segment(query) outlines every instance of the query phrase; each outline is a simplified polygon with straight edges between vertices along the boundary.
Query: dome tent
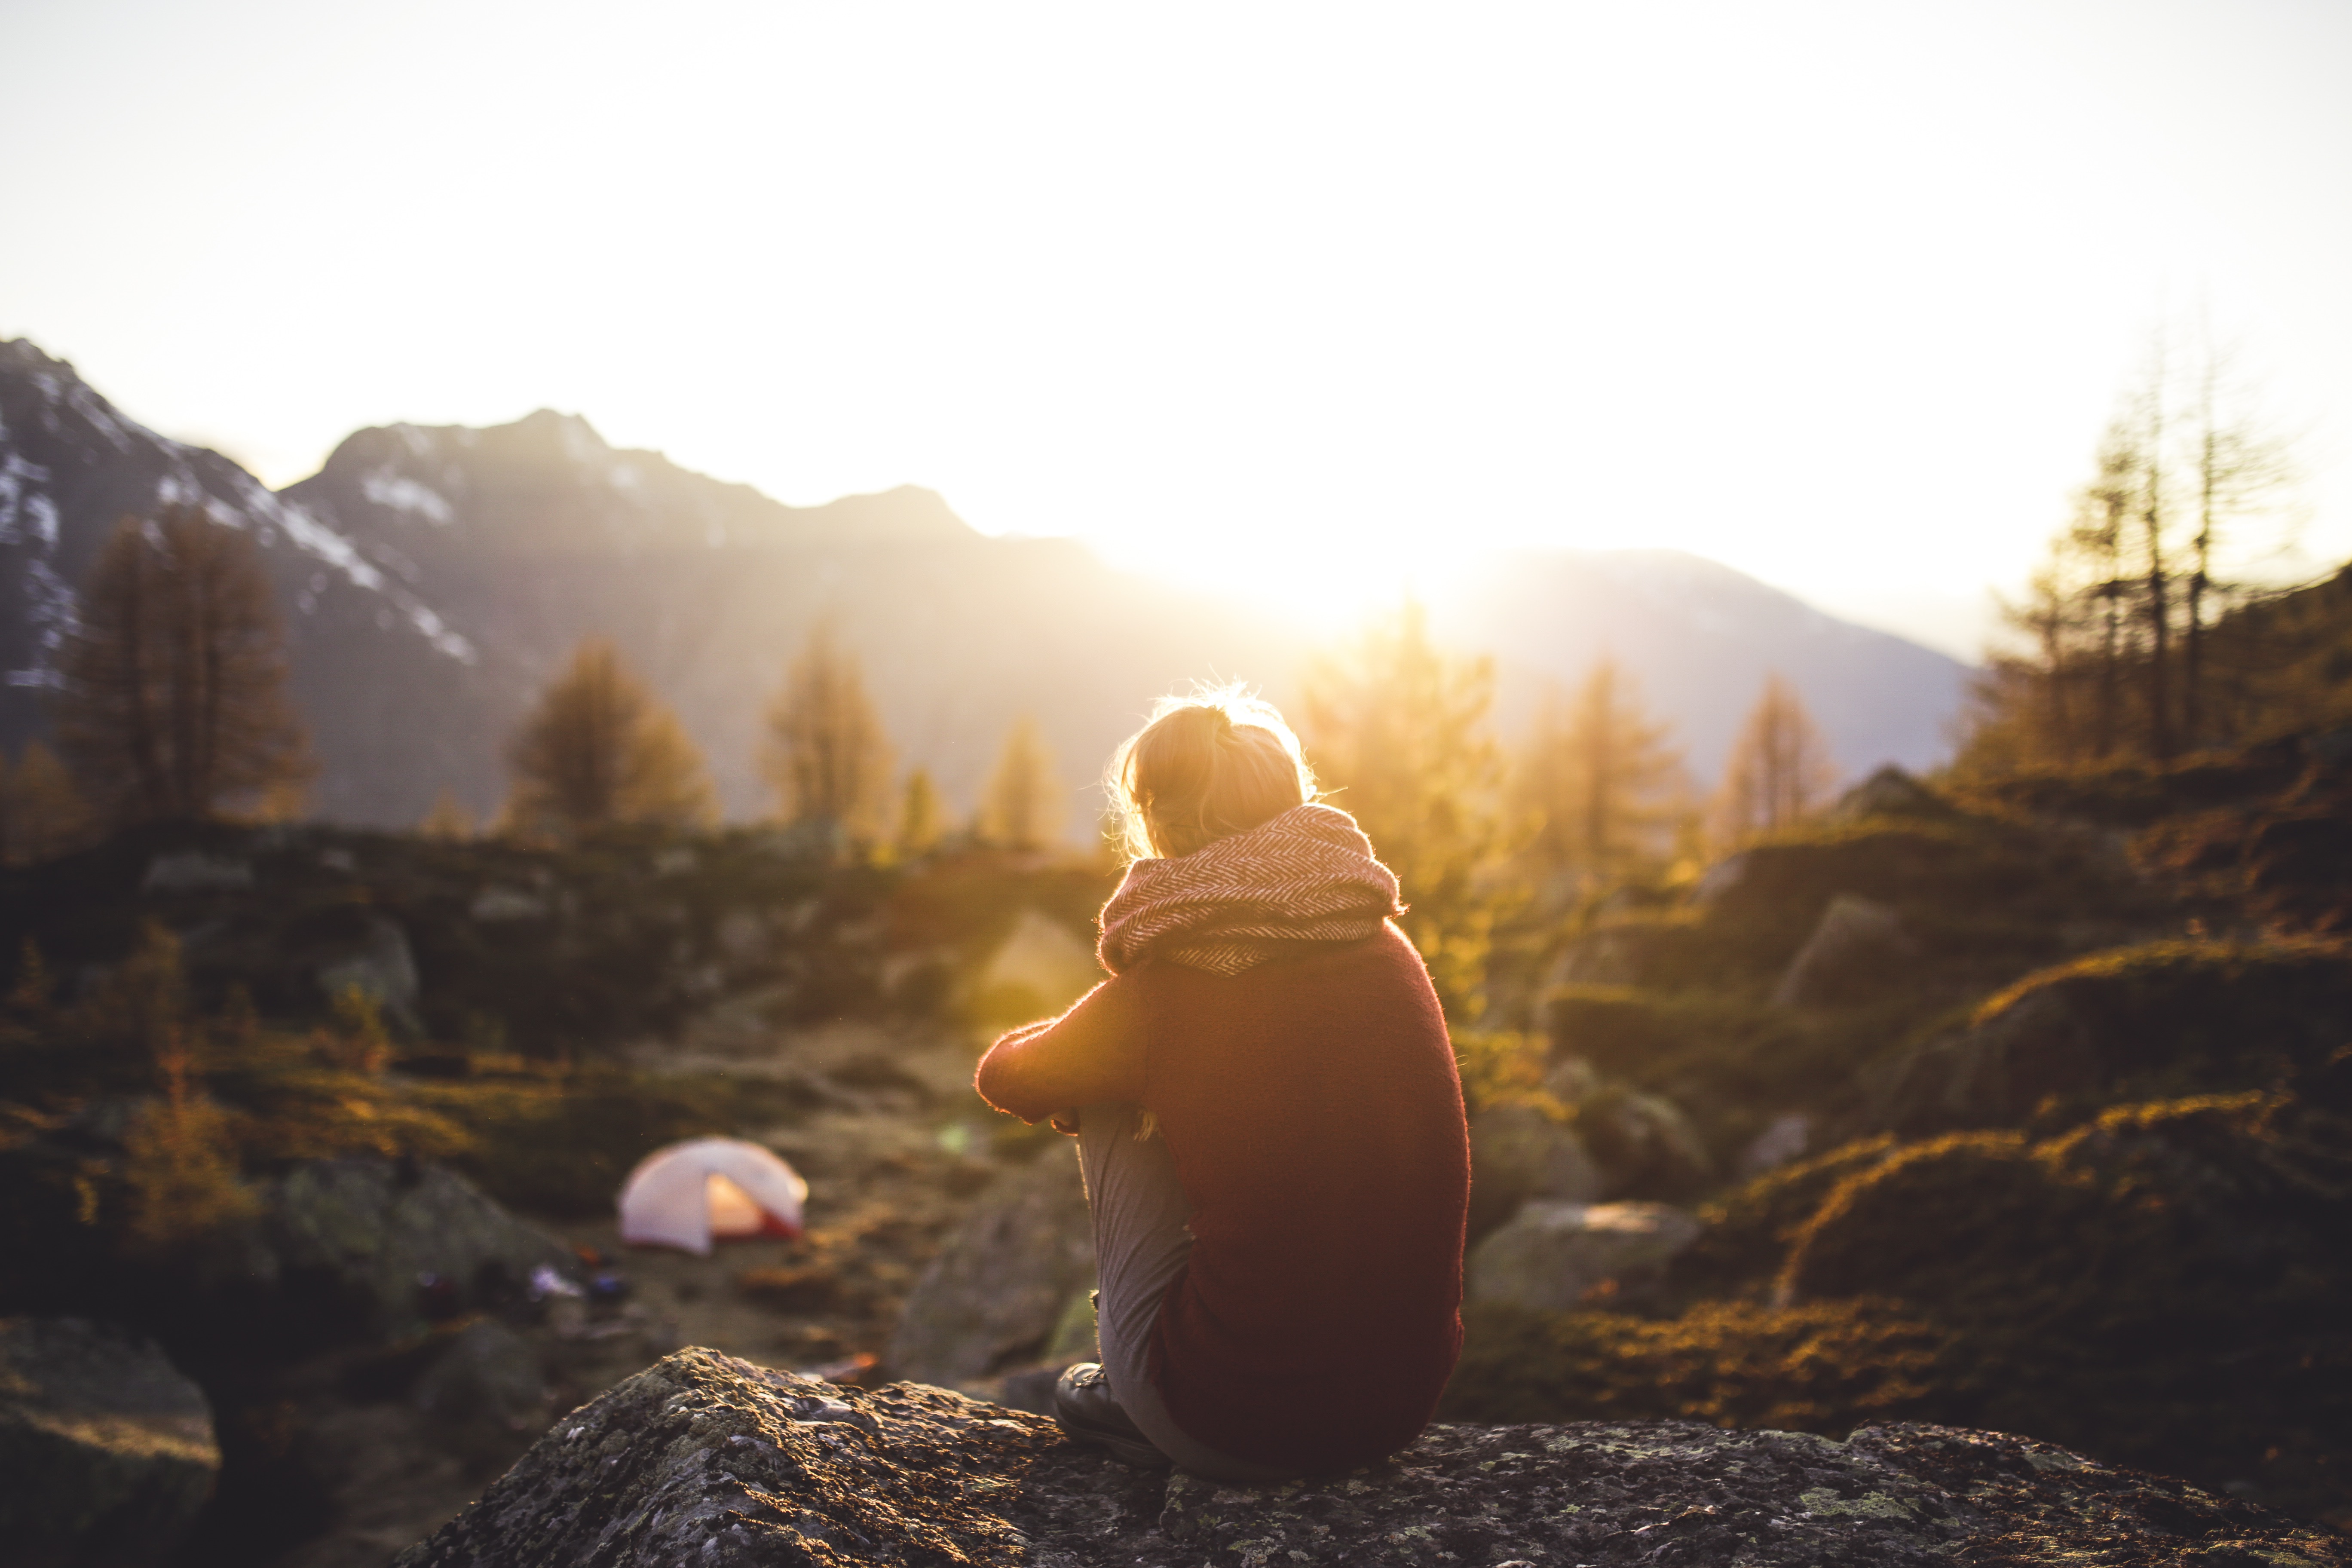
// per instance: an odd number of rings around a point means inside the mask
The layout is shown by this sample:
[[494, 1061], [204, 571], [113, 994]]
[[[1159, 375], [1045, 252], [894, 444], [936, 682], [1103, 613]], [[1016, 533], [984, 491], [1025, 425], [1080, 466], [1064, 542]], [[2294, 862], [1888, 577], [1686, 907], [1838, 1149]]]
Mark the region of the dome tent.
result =
[[648, 1155], [631, 1172], [618, 1196], [620, 1232], [626, 1243], [668, 1246], [707, 1257], [715, 1238], [800, 1235], [807, 1184], [782, 1159], [760, 1145], [735, 1139], [711, 1137], [670, 1144]]

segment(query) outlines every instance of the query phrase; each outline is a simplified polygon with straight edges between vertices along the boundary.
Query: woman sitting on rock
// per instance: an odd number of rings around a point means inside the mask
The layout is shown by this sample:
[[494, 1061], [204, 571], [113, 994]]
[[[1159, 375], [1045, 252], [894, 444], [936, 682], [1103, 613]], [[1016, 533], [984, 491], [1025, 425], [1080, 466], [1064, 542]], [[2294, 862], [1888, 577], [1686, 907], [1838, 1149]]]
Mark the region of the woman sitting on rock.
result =
[[1111, 976], [1061, 1016], [1008, 1033], [979, 1065], [977, 1089], [998, 1109], [1076, 1134], [1097, 1249], [1099, 1363], [1072, 1367], [1056, 1388], [1056, 1415], [1066, 1430], [1136, 1464], [1171, 1463], [1204, 1477], [1249, 1482], [1336, 1471], [1380, 1459], [1411, 1444], [1427, 1422], [1456, 1358], [1469, 1164], [1461, 1089], [1438, 1001], [1416, 950], [1393, 924], [1399, 884], [1349, 815], [1319, 803], [1297, 739], [1270, 704], [1228, 691], [1169, 700], [1115, 755], [1110, 778], [1134, 860], [1101, 917], [1100, 960]]

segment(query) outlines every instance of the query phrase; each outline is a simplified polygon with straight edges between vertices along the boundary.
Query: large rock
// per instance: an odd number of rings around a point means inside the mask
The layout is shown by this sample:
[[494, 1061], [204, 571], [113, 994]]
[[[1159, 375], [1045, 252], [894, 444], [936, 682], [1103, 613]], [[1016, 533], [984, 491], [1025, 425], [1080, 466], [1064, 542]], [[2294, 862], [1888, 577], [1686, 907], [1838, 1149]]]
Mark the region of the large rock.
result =
[[980, 1197], [910, 1292], [888, 1351], [887, 1364], [901, 1376], [944, 1384], [970, 1384], [1044, 1355], [1076, 1297], [1092, 1283], [1095, 1264], [1092, 1228], [1074, 1144], [1058, 1138], [1029, 1165], [1003, 1173]]
[[0, 1319], [0, 1557], [18, 1568], [131, 1568], [166, 1561], [202, 1510], [221, 1465], [209, 1407], [201, 1389], [179, 1373], [153, 1343], [79, 1320]]
[[1466, 1261], [1465, 1288], [1468, 1300], [1549, 1310], [1570, 1310], [1604, 1285], [1612, 1305], [1651, 1294], [1662, 1283], [1666, 1266], [1699, 1236], [1701, 1224], [1686, 1211], [1656, 1203], [1586, 1204], [1538, 1201], [1527, 1204], [1510, 1222], [1476, 1245]]
[[1889, 763], [1842, 795], [1827, 815], [1832, 821], [1849, 822], [1873, 817], [1909, 817], [1934, 820], [1953, 818], [1960, 815], [1956, 807], [1901, 767]]
[[1860, 1079], [1867, 1100], [1863, 1127], [1916, 1134], [1994, 1121], [2023, 1114], [2044, 1097], [2077, 1095], [2095, 1087], [2101, 1075], [2098, 1044], [2061, 990], [2041, 989], [1966, 1027], [1936, 1036], [1865, 1068]]
[[1918, 947], [1894, 910], [1867, 899], [1841, 893], [1830, 901], [1808, 939], [1787, 967], [1769, 1001], [1776, 1007], [1808, 1006], [1840, 1003], [1868, 993], [1892, 971], [1898, 972], [1918, 954]]
[[1948, 1427], [1866, 1427], [1843, 1443], [1800, 1433], [1727, 1431], [1685, 1422], [1433, 1428], [1395, 1460], [1341, 1477], [1265, 1488], [1223, 1487], [1180, 1475], [1132, 1471], [1063, 1437], [1051, 1421], [918, 1384], [845, 1391], [695, 1348], [667, 1358], [563, 1419], [465, 1512], [398, 1559], [394, 1568], [829, 1568], [846, 1563], [1061, 1568], [1197, 1568], [1205, 1562], [1288, 1568], [1738, 1563], [1751, 1568], [1868, 1568], [1916, 1563], [2352, 1564], [2352, 1542], [2247, 1503], [2100, 1464], [2041, 1443]]
[[1579, 1106], [1577, 1127], [1602, 1174], [1602, 1195], [1610, 1198], [1689, 1199], [1713, 1183], [1715, 1166], [1708, 1152], [1687, 1116], [1671, 1100], [1663, 1096], [1619, 1086], [1602, 1088]]
[[419, 1408], [440, 1421], [457, 1426], [480, 1426], [519, 1433], [544, 1426], [549, 1395], [544, 1367], [533, 1344], [499, 1320], [486, 1317], [467, 1324], [419, 1379], [412, 1397]]
[[317, 966], [315, 976], [321, 994], [330, 1000], [354, 989], [382, 1008], [414, 1026], [419, 994], [419, 977], [405, 931], [395, 921], [382, 916], [368, 916], [344, 951]]
[[1471, 1124], [1472, 1181], [1468, 1230], [1474, 1238], [1494, 1230], [1532, 1198], [1589, 1203], [1601, 1195], [1601, 1175], [1576, 1133], [1534, 1106], [1504, 1104], [1482, 1112]]
[[502, 1305], [525, 1297], [540, 1269], [571, 1279], [581, 1271], [577, 1258], [563, 1244], [516, 1218], [463, 1178], [441, 1167], [403, 1161], [357, 1158], [310, 1163], [297, 1167], [274, 1185], [264, 1230], [287, 1289], [325, 1313], [342, 1315], [354, 1334], [394, 1339], [422, 1331], [429, 1315]]
[[1983, 1005], [1964, 1026], [1908, 1046], [1866, 1068], [1860, 1079], [1867, 1104], [1852, 1131], [1889, 1131], [1914, 1136], [1957, 1128], [2021, 1125], [2030, 1118], [2086, 1111], [2107, 1104], [2266, 1088], [2315, 1068], [2352, 1037], [2352, 946], [2340, 942], [2287, 941], [2244, 944], [2200, 941], [2156, 942], [2097, 952], [2028, 977]]

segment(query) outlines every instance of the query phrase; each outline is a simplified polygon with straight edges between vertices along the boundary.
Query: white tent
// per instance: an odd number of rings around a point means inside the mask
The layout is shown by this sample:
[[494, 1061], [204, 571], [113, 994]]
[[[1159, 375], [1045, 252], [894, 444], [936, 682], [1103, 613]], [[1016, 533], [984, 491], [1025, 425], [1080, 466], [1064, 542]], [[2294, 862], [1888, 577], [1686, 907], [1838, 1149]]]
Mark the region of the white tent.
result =
[[626, 1243], [668, 1246], [708, 1257], [715, 1238], [800, 1235], [807, 1184], [786, 1163], [767, 1149], [748, 1142], [714, 1137], [671, 1144], [650, 1154], [632, 1171], [618, 1196], [620, 1232]]

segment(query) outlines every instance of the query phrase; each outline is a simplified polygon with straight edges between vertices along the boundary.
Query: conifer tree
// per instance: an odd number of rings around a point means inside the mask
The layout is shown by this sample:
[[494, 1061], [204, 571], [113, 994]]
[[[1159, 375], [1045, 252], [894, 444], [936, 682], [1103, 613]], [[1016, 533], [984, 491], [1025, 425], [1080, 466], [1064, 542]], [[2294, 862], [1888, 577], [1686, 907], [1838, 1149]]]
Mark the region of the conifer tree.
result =
[[528, 836], [572, 839], [614, 825], [699, 827], [716, 820], [716, 801], [699, 753], [671, 710], [658, 701], [624, 665], [609, 641], [590, 638], [577, 648], [564, 672], [546, 689], [515, 737], [509, 757], [513, 781], [505, 818], [509, 828]]
[[64, 853], [81, 843], [89, 826], [89, 813], [63, 764], [47, 746], [37, 741], [28, 742], [12, 768], [0, 757], [0, 861], [17, 865], [37, 863]]
[[2073, 520], [2058, 532], [2024, 602], [2001, 606], [2011, 642], [1990, 652], [1971, 692], [1971, 709], [1956, 764], [1965, 773], [2137, 760], [2163, 763], [2184, 751], [2228, 742], [2242, 729], [2247, 706], [2231, 696], [2277, 661], [2276, 650], [2243, 644], [2217, 651], [2215, 630], [2222, 614], [2260, 595], [2224, 571], [2224, 561], [2243, 550], [2245, 526], [2273, 508], [2293, 478], [2287, 449], [2251, 411], [2251, 395], [2234, 383], [2228, 353], [2205, 345], [2183, 366], [2158, 340], [2146, 370], [2131, 387], [2099, 445], [2095, 477], [2077, 495]]
[[1504, 843], [1497, 805], [1501, 757], [1487, 725], [1495, 679], [1491, 659], [1451, 658], [1432, 642], [1422, 606], [1410, 603], [1337, 655], [1318, 661], [1309, 671], [1303, 707], [1305, 740], [1310, 760], [1333, 805], [1355, 816], [1381, 858], [1399, 877], [1408, 911], [1401, 922], [1422, 953], [1451, 1016], [1471, 1008], [1485, 972], [1496, 900], [1477, 884], [1499, 857]]
[[838, 646], [830, 627], [821, 624], [810, 636], [768, 710], [762, 758], [763, 769], [778, 795], [782, 816], [789, 821], [827, 820], [838, 825], [854, 838], [869, 839], [880, 834], [887, 814], [891, 756], [881, 721], [866, 689], [857, 658]]
[[1726, 843], [1737, 844], [1799, 822], [1824, 803], [1836, 780], [1836, 771], [1821, 731], [1793, 688], [1776, 673], [1769, 676], [1734, 744], [1717, 801], [1717, 831]]
[[1666, 743], [1669, 727], [1651, 721], [1640, 704], [1635, 682], [1612, 659], [1605, 658], [1595, 664], [1571, 699], [1555, 687], [1547, 691], [1517, 767], [1516, 803], [1531, 819], [1534, 833], [1528, 850], [1547, 877], [1570, 875], [1587, 882], [1612, 879], [1661, 848], [1674, 824], [1669, 801], [1683, 782], [1680, 752]]
[[985, 841], [1005, 847], [1034, 850], [1051, 845], [1058, 835], [1066, 808], [1066, 792], [1055, 774], [1052, 757], [1044, 745], [1034, 718], [1024, 714], [1011, 727], [983, 792], [979, 826]]
[[62, 652], [56, 713], [58, 742], [83, 797], [110, 827], [152, 820], [205, 818], [252, 805], [312, 773], [302, 732], [287, 701], [282, 633], [259, 552], [247, 532], [215, 521], [201, 508], [173, 504], [151, 519], [124, 517], [105, 543], [82, 591], [79, 622]]
[[944, 831], [943, 813], [938, 792], [927, 769], [919, 765], [909, 772], [905, 784], [896, 837], [896, 847], [901, 856], [918, 856], [936, 847]]
[[476, 825], [473, 814], [449, 787], [445, 786], [437, 794], [432, 807], [419, 824], [418, 834], [425, 838], [454, 842], [467, 840], [475, 836]]

